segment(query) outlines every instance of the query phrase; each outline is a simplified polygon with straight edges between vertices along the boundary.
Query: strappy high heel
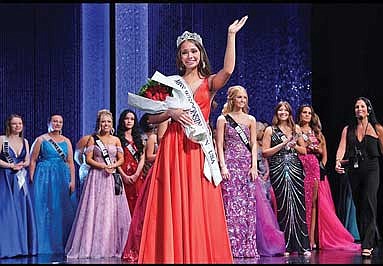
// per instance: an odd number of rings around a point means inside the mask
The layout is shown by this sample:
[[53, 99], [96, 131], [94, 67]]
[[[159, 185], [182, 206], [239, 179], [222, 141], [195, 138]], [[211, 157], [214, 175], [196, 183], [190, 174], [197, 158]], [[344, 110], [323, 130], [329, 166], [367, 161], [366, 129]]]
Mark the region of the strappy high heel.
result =
[[362, 257], [369, 258], [372, 256], [373, 248], [367, 249], [366, 248], [362, 250]]

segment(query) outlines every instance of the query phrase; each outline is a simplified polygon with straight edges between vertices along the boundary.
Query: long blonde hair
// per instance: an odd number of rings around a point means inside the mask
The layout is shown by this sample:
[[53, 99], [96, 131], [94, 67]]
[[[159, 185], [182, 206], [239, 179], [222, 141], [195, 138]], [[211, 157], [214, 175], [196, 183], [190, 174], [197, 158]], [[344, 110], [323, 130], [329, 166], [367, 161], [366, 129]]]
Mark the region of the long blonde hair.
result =
[[227, 92], [227, 101], [224, 105], [222, 110], [222, 114], [224, 115], [233, 111], [235, 98], [240, 91], [244, 92], [246, 94], [246, 98], [247, 98], [246, 104], [243, 109], [243, 112], [247, 114], [248, 114], [249, 110], [248, 101], [248, 97], [247, 92], [245, 88], [239, 85], [235, 85], [230, 87]]

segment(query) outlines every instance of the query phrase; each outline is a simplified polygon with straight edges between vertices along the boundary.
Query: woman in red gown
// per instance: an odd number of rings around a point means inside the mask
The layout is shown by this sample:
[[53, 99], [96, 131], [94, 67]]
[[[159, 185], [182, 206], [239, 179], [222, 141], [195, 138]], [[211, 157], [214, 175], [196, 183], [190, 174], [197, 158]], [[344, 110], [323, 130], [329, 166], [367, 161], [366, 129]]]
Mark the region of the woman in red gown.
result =
[[119, 138], [123, 147], [124, 153], [124, 162], [118, 169], [122, 177], [125, 191], [131, 215], [133, 216], [133, 214], [140, 189], [143, 183], [143, 179], [141, 177], [141, 173], [145, 162], [144, 145], [142, 140], [141, 133], [136, 113], [132, 110], [125, 108], [120, 115], [117, 128], [117, 135]]
[[[195, 117], [181, 109], [171, 109], [160, 114], [151, 115], [149, 119], [150, 123], [159, 123], [171, 118], [171, 122], [160, 143], [152, 170], [139, 254], [138, 263], [233, 263], [228, 235], [220, 185], [216, 182], [209, 181], [206, 176], [205, 155], [201, 144], [193, 142], [186, 137], [183, 126], [195, 124]], [[223, 69], [216, 74], [211, 74], [209, 62], [200, 36], [196, 33], [184, 32], [177, 40], [177, 66], [182, 77], [178, 77], [189, 91], [200, 109], [200, 117], [206, 127], [210, 112], [211, 103], [216, 91], [224, 86], [232, 74], [235, 64], [235, 35], [243, 26], [247, 19], [246, 15], [240, 20], [236, 20], [228, 28], [228, 37]]]

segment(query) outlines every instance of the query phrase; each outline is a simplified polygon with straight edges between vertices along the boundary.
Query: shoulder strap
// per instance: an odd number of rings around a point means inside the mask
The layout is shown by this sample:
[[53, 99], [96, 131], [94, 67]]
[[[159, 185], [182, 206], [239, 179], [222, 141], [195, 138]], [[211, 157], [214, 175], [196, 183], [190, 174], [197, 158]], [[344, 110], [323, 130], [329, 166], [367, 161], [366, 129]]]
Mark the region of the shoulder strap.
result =
[[111, 165], [112, 164], [111, 161], [108, 151], [105, 146], [101, 140], [97, 135], [93, 135], [94, 140], [97, 146], [101, 149], [102, 155], [107, 165]]
[[226, 114], [225, 117], [228, 122], [229, 122], [230, 126], [234, 128], [238, 134], [244, 144], [251, 153], [251, 149], [249, 141], [247, 138], [246, 134], [244, 132], [237, 122], [228, 114]]
[[66, 157], [65, 154], [61, 148], [53, 139], [54, 138], [44, 136], [45, 139], [52, 144], [52, 145], [63, 160], [66, 161]]

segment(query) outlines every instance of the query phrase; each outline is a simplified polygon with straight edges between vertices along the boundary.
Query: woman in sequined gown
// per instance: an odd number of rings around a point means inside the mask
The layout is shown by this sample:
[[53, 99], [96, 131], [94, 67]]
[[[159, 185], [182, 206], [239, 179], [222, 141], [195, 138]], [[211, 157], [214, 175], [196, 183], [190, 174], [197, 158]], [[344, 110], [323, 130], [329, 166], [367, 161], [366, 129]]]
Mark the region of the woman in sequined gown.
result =
[[117, 128], [117, 135], [121, 142], [124, 152], [124, 162], [118, 169], [123, 180], [125, 191], [129, 206], [130, 212], [133, 215], [139, 192], [143, 182], [142, 175], [142, 171], [145, 161], [144, 146], [138, 121], [137, 115], [133, 110], [125, 109], [120, 115]]
[[100, 148], [95, 141], [94, 137], [91, 138], [86, 149], [86, 160], [90, 167], [89, 173], [84, 185], [76, 215], [65, 250], [65, 253], [68, 259], [91, 258], [100, 258], [121, 257], [128, 234], [131, 218], [126, 197], [124, 190], [121, 195], [115, 195], [114, 186], [114, 179], [112, 174], [123, 162], [123, 152], [120, 140], [116, 137], [112, 135], [113, 129], [113, 121], [112, 113], [108, 110], [103, 109], [98, 112], [97, 118], [95, 135], [101, 140], [108, 152], [111, 161], [110, 165], [106, 164]]
[[[288, 102], [282, 101], [277, 104], [272, 121], [272, 125], [266, 128], [263, 140], [263, 155], [269, 159], [270, 177], [277, 203], [277, 217], [281, 230], [285, 231], [286, 251], [285, 256], [288, 256], [293, 251], [306, 256], [310, 256], [308, 235], [307, 231], [304, 186], [304, 173], [302, 164], [298, 156], [298, 153], [306, 154], [306, 150], [303, 146], [303, 140], [301, 136], [300, 127], [294, 123], [291, 106]], [[297, 146], [298, 141], [302, 146]]]
[[[223, 181], [222, 184], [222, 192], [229, 235], [233, 256], [234, 258], [253, 257], [259, 257], [259, 255], [273, 255], [284, 252], [284, 237], [278, 226], [273, 212], [266, 199], [262, 189], [262, 182], [258, 179], [257, 156], [256, 127], [256, 121], [254, 117], [248, 114], [248, 98], [246, 90], [241, 86], [233, 86], [228, 89], [227, 101], [222, 111], [222, 115], [217, 118], [216, 137], [217, 149]], [[245, 135], [242, 140], [239, 134], [236, 130], [237, 125], [240, 127]], [[238, 124], [234, 126], [230, 119], [232, 119]], [[267, 224], [268, 222], [272, 226], [258, 226]], [[267, 223], [262, 223], [262, 219], [268, 220]], [[264, 208], [259, 208], [261, 203]]]
[[327, 162], [327, 151], [325, 138], [321, 131], [321, 127], [319, 119], [312, 106], [308, 105], [304, 105], [299, 108], [297, 122], [301, 128], [307, 155], [300, 154], [299, 157], [303, 165], [306, 176], [304, 181], [305, 186], [306, 217], [311, 248], [315, 248], [317, 244], [320, 249], [338, 249], [356, 251], [360, 251], [360, 244], [355, 244], [354, 239], [337, 217], [327, 176], [323, 176], [323, 180], [320, 180], [320, 165], [324, 168]]

